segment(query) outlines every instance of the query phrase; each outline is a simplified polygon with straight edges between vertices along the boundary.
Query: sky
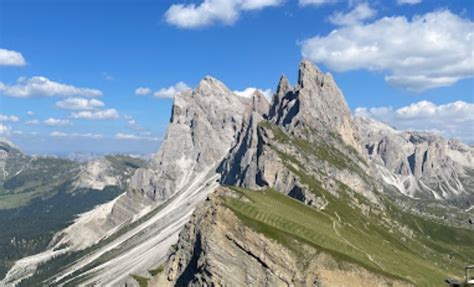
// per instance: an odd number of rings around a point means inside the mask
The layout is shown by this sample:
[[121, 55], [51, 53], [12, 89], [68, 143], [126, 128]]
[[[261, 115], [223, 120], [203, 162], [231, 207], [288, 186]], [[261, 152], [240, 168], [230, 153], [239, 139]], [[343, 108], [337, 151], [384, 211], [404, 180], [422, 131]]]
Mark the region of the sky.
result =
[[376, 118], [402, 130], [427, 130], [474, 145], [474, 2], [466, 0], [368, 0], [191, 0], [0, 0], [0, 136], [9, 139], [29, 154], [110, 153], [128, 153], [147, 154], [157, 151], [166, 132], [174, 94], [193, 87], [206, 75], [216, 77], [241, 96], [255, 89], [262, 89], [270, 98], [282, 73], [296, 83], [298, 64], [303, 58], [311, 60], [323, 71], [333, 75], [354, 114]]

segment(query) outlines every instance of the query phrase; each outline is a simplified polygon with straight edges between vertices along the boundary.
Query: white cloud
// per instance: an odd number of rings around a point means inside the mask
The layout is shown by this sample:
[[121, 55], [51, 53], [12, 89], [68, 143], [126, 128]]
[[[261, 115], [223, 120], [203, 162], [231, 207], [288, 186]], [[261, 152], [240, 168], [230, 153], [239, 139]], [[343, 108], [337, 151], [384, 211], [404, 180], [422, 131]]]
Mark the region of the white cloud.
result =
[[54, 131], [50, 133], [50, 136], [55, 137], [60, 137], [79, 138], [98, 139], [103, 138], [103, 135], [99, 134], [89, 133], [82, 133], [84, 134], [78, 133], [67, 133], [56, 131]]
[[399, 86], [414, 91], [421, 91], [432, 88], [451, 85], [462, 79], [474, 76], [474, 24], [471, 20], [460, 17], [446, 10], [441, 10], [414, 17], [409, 20], [404, 17], [385, 17], [370, 24], [343, 27], [333, 31], [328, 36], [318, 36], [305, 40], [302, 44], [302, 55], [314, 61], [323, 63], [331, 69], [338, 71], [345, 71], [363, 69], [374, 71], [384, 71], [389, 74], [384, 79], [392, 85]]
[[22, 66], [26, 65], [26, 62], [24, 58], [21, 53], [11, 50], [4, 49], [0, 49], [0, 66]]
[[228, 25], [235, 23], [243, 11], [260, 10], [267, 7], [276, 6], [281, 4], [283, 0], [205, 0], [200, 4], [175, 4], [170, 7], [165, 14], [165, 18], [166, 22], [177, 27], [190, 29], [208, 26], [217, 23], [222, 23]]
[[56, 106], [63, 109], [74, 110], [92, 110], [98, 108], [104, 107], [106, 105], [101, 101], [96, 99], [76, 98], [69, 98], [64, 100], [63, 100], [56, 103]]
[[48, 118], [48, 119], [44, 121], [44, 124], [48, 126], [65, 126], [70, 124], [70, 121], [66, 119], [60, 119], [52, 118]]
[[44, 77], [38, 76], [30, 78], [18, 78], [16, 85], [7, 85], [1, 82], [0, 83], [0, 92], [7, 96], [21, 98], [43, 97], [66, 96], [73, 96], [94, 97], [101, 96], [102, 92], [96, 89], [84, 88], [80, 88], [73, 86], [52, 81]]
[[98, 139], [103, 138], [103, 135], [99, 134], [89, 133], [79, 134], [81, 133], [73, 133], [69, 135], [73, 137], [87, 138], [94, 139]]
[[159, 90], [154, 93], [154, 96], [158, 98], [172, 98], [177, 94], [190, 89], [184, 82], [178, 82], [173, 86], [167, 87], [169, 88], [163, 88]]
[[421, 3], [421, 0], [397, 0], [397, 3], [400, 5], [407, 4], [412, 5]]
[[368, 116], [383, 121], [400, 130], [414, 130], [437, 131], [443, 135], [450, 138], [458, 138], [469, 143], [474, 143], [474, 104], [462, 101], [458, 101], [441, 105], [437, 105], [428, 101], [421, 101], [416, 103], [396, 109], [389, 107], [361, 108], [357, 108], [354, 113], [358, 116]]
[[133, 119], [129, 119], [128, 121], [127, 119], [127, 127], [131, 129], [137, 131], [141, 131], [145, 129]]
[[136, 95], [147, 95], [151, 93], [153, 91], [149, 88], [145, 87], [140, 87], [136, 89], [135, 92]]
[[311, 5], [316, 6], [320, 6], [326, 4], [332, 4], [337, 2], [337, 0], [299, 0], [299, 5], [302, 6], [309, 6]]
[[345, 14], [341, 12], [336, 12], [329, 18], [330, 22], [336, 25], [345, 26], [349, 26], [359, 24], [365, 20], [372, 18], [376, 15], [376, 10], [372, 9], [367, 3], [362, 3], [357, 5], [354, 9]]
[[116, 139], [123, 140], [129, 140], [138, 141], [142, 140], [153, 141], [159, 141], [159, 138], [155, 137], [145, 136], [140, 136], [132, 134], [118, 133], [115, 136]]
[[32, 116], [36, 114], [32, 111], [27, 111], [27, 115], [30, 116]]
[[67, 133], [56, 131], [54, 131], [50, 133], [50, 136], [55, 137], [67, 137], [68, 135]]
[[12, 115], [8, 115], [0, 114], [0, 122], [18, 122], [20, 120], [19, 117]]
[[270, 102], [273, 95], [272, 90], [270, 89], [263, 90], [252, 87], [249, 87], [241, 91], [234, 91], [234, 93], [238, 95], [243, 97], [248, 98], [252, 97], [256, 90], [257, 91], [261, 92]]
[[10, 130], [10, 127], [2, 124], [0, 124], [0, 135], [5, 135], [9, 134]]
[[29, 120], [25, 122], [25, 124], [32, 125], [36, 125], [40, 124], [40, 121], [36, 119], [32, 119], [34, 120]]
[[72, 114], [72, 117], [77, 119], [98, 120], [104, 120], [115, 119], [119, 118], [119, 113], [114, 109], [106, 109], [108, 110], [90, 111], [83, 111], [77, 112]]

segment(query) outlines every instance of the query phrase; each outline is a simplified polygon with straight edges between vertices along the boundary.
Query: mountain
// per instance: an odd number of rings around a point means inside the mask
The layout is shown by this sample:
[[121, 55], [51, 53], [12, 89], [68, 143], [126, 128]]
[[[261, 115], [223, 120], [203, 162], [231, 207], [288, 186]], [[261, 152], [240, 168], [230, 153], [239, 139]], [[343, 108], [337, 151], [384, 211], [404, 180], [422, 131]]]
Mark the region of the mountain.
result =
[[[129, 187], [126, 193], [82, 216], [72, 225], [55, 236], [62, 239], [53, 243], [47, 251], [20, 262], [11, 270], [5, 281], [13, 282], [32, 275], [45, 257], [49, 259], [62, 256], [67, 260], [76, 256], [82, 258], [61, 271], [54, 270], [43, 277], [52, 276], [52, 282], [113, 282], [125, 282], [131, 272], [140, 272], [163, 261], [168, 249], [176, 240], [181, 228], [191, 215], [196, 205], [218, 186], [219, 175], [216, 170], [219, 164], [230, 149], [243, 122], [243, 113], [251, 107], [252, 100], [235, 95], [219, 81], [211, 77], [205, 77], [193, 91], [186, 91], [175, 98], [170, 124], [165, 139], [159, 152], [154, 156], [146, 167], [137, 169], [131, 178]], [[31, 269], [33, 271], [25, 274], [15, 270]], [[133, 270], [130, 270], [130, 258], [134, 258]], [[50, 265], [56, 264], [51, 260]], [[25, 264], [31, 267], [25, 268]]]
[[134, 170], [143, 164], [142, 160], [116, 155], [82, 164], [67, 160], [52, 157], [32, 156], [26, 155], [11, 143], [1, 139], [0, 144], [0, 165], [2, 169], [2, 177], [0, 181], [0, 224], [2, 228], [0, 235], [0, 273], [3, 277], [15, 261], [25, 256], [32, 255], [45, 250], [54, 238], [54, 234], [70, 225], [76, 216], [114, 198], [124, 191], [128, 179]]
[[20, 171], [23, 166], [31, 159], [22, 153], [14, 144], [5, 139], [0, 138], [0, 180], [5, 181], [9, 177]]
[[[238, 96], [213, 77], [205, 77], [193, 91], [189, 90], [175, 96], [170, 122], [163, 145], [146, 166], [139, 167], [130, 174], [126, 192], [78, 217], [72, 224], [57, 232], [43, 252], [18, 260], [2, 282], [6, 285], [30, 286], [45, 285], [160, 286], [246, 285], [283, 286], [430, 286], [442, 284], [444, 276], [455, 276], [474, 256], [474, 232], [467, 219], [474, 214], [473, 208], [458, 207], [474, 193], [469, 182], [471, 148], [460, 143], [440, 147], [446, 140], [440, 138], [433, 142], [428, 134], [410, 144], [395, 131], [389, 134], [387, 125], [366, 119], [353, 119], [345, 99], [331, 75], [322, 72], [309, 61], [300, 63], [297, 85], [293, 86], [282, 76], [271, 103], [258, 91], [249, 98]], [[81, 183], [99, 186], [112, 182], [108, 164], [98, 162], [88, 164], [87, 172], [81, 172]], [[387, 174], [394, 178], [407, 176], [412, 174], [417, 184], [409, 193], [386, 180]], [[445, 191], [450, 186], [449, 196], [436, 198], [424, 185], [440, 183]], [[462, 185], [454, 185], [448, 175], [457, 176]], [[400, 173], [398, 166], [407, 165], [408, 169]], [[380, 150], [370, 146], [382, 142]], [[428, 159], [424, 160], [424, 149], [428, 149]], [[447, 180], [435, 181], [442, 174]]]
[[455, 140], [448, 140], [437, 135], [424, 132], [400, 132], [384, 124], [368, 118], [359, 117], [355, 120], [360, 130], [367, 155], [383, 182], [391, 186], [404, 195], [410, 197], [420, 197], [451, 202], [467, 209], [473, 201], [474, 179], [474, 148]]
[[[285, 78], [281, 78], [269, 112], [252, 113], [244, 124], [235, 144], [221, 166], [222, 183], [230, 187], [220, 188], [201, 205], [181, 233], [177, 244], [170, 249], [167, 261], [160, 269], [160, 273], [148, 281], [150, 286], [207, 286], [211, 285], [290, 286], [429, 286], [442, 284], [444, 276], [452, 276], [474, 257], [474, 234], [465, 219], [463, 227], [455, 227], [453, 223], [415, 214], [390, 200], [389, 193], [371, 154], [365, 154], [365, 134], [359, 132], [360, 121], [353, 121], [343, 97], [330, 76], [324, 74], [307, 62], [300, 64], [298, 84], [293, 89]], [[440, 166], [443, 158], [433, 158]], [[468, 188], [465, 192], [472, 195], [473, 190]], [[458, 158], [469, 158], [462, 153]]]

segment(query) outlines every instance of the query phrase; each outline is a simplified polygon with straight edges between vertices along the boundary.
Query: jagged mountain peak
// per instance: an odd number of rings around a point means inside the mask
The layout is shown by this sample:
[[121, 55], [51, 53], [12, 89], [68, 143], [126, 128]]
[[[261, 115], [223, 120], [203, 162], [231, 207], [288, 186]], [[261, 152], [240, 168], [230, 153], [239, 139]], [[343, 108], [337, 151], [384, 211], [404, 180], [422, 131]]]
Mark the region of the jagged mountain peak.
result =
[[304, 87], [307, 83], [314, 81], [314, 79], [320, 79], [323, 75], [318, 67], [314, 65], [311, 61], [307, 60], [302, 60], [299, 66], [298, 77], [298, 84], [300, 87]]
[[290, 91], [292, 89], [291, 85], [289, 81], [285, 75], [281, 75], [279, 81], [276, 92], [276, 95], [282, 94], [283, 95]]
[[233, 93], [228, 89], [224, 83], [217, 79], [211, 76], [205, 76], [199, 83], [194, 92], [193, 95], [210, 96], [214, 97], [218, 97], [228, 95], [233, 95]]
[[263, 116], [265, 116], [269, 113], [270, 105], [269, 101], [268, 100], [262, 92], [258, 90], [257, 90], [252, 94], [251, 101], [251, 108], [252, 112], [255, 112]]
[[282, 103], [285, 96], [293, 89], [286, 76], [285, 75], [281, 75], [275, 94], [273, 96], [272, 100], [272, 104], [269, 111], [269, 118], [277, 118], [278, 114], [281, 110], [282, 106], [281, 104], [275, 104], [278, 103]]
[[352, 116], [349, 108], [342, 93], [337, 86], [332, 76], [321, 72], [314, 64], [307, 60], [303, 60], [299, 66], [297, 86], [291, 89], [290, 85], [284, 77], [281, 78], [275, 95], [272, 104], [269, 117], [272, 122], [276, 124], [284, 127], [292, 133], [301, 133], [301, 131], [309, 129], [317, 132], [324, 137], [329, 134], [339, 134], [345, 143], [355, 148], [356, 150], [361, 151], [360, 143], [352, 121]]

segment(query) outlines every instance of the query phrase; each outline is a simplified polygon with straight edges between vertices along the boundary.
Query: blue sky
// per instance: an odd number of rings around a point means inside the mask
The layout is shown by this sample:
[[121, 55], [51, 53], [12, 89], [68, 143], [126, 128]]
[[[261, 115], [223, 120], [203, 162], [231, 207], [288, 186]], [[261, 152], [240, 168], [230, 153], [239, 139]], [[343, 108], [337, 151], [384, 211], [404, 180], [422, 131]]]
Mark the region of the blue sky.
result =
[[[298, 65], [303, 56], [312, 60], [324, 71], [332, 73], [354, 113], [381, 119], [399, 128], [429, 130], [474, 144], [474, 100], [473, 33], [474, 9], [472, 1], [395, 0], [391, 1], [271, 0], [175, 0], [171, 1], [143, 0], [100, 1], [84, 0], [47, 1], [0, 0], [0, 101], [0, 135], [9, 138], [27, 152], [65, 154], [72, 152], [110, 152], [149, 153], [157, 150], [166, 130], [174, 93], [184, 87], [193, 87], [207, 74], [222, 80], [231, 90], [241, 91], [249, 87], [274, 90], [280, 75], [285, 73], [294, 84]], [[143, 95], [136, 95], [136, 89], [141, 87]]]

